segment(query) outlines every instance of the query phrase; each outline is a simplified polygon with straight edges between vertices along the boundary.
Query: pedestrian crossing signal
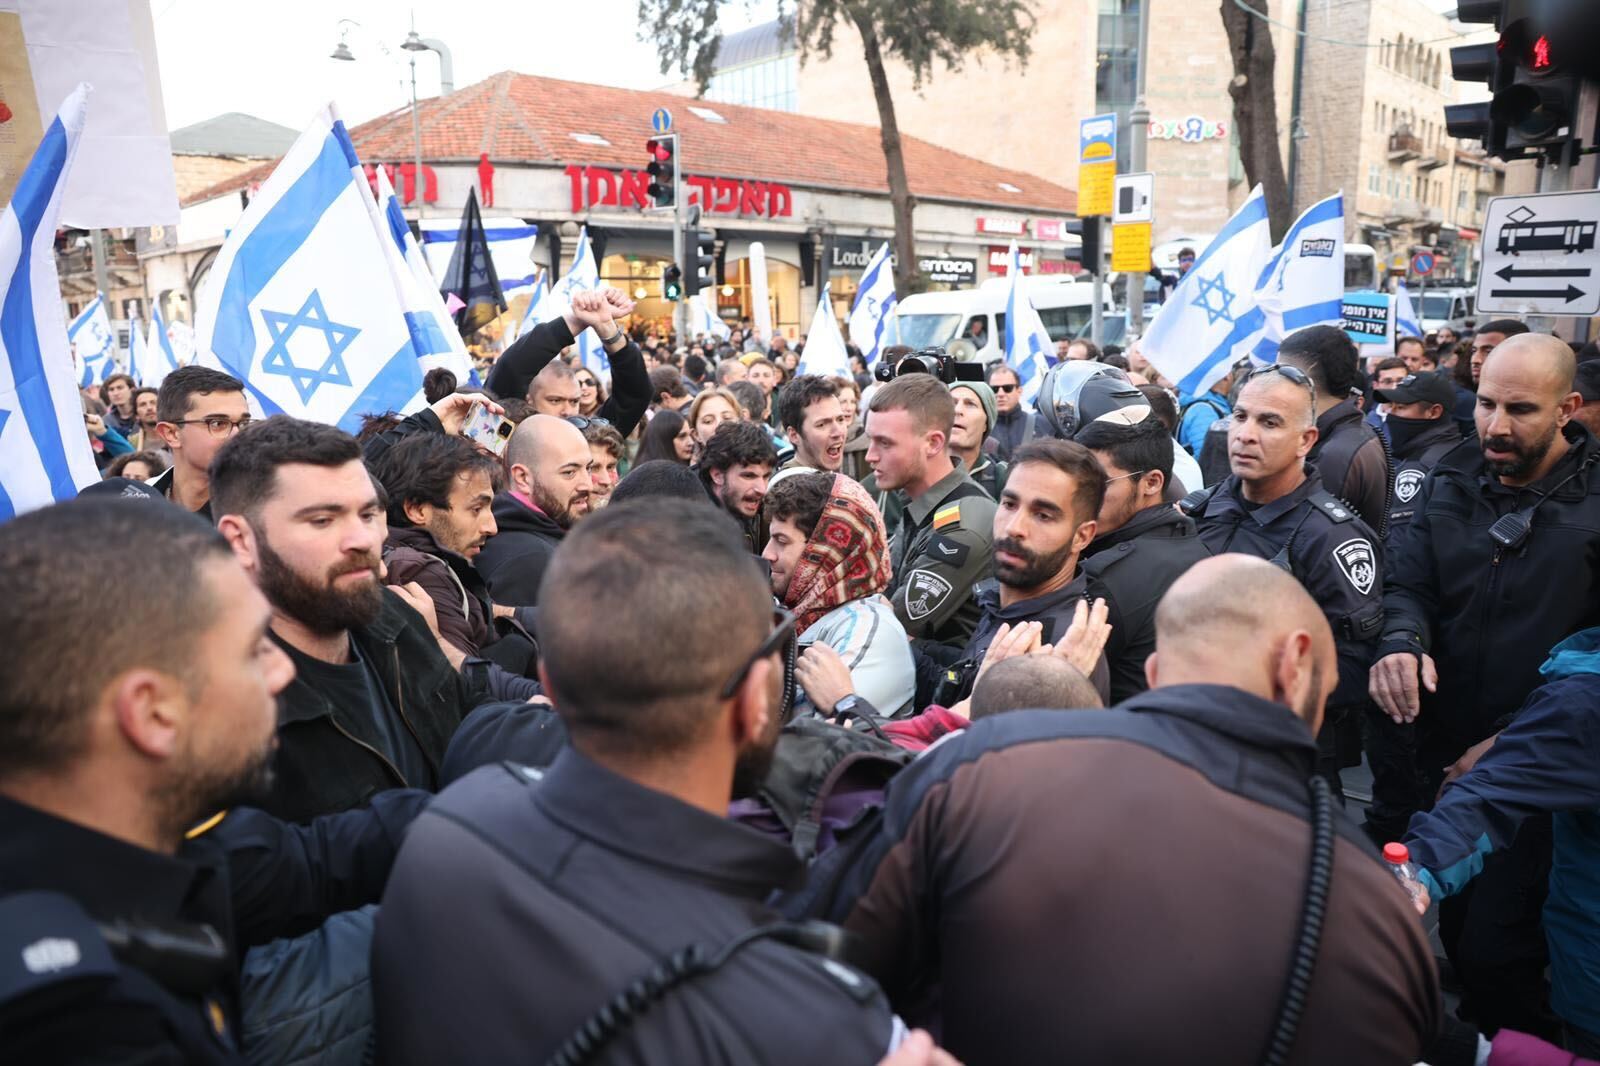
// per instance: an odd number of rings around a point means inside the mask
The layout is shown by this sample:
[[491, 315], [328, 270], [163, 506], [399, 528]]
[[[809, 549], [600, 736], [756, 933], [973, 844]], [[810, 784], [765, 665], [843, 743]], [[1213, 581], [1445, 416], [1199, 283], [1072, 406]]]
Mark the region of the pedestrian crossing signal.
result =
[[662, 286], [663, 298], [669, 301], [679, 301], [683, 298], [682, 285], [682, 272], [678, 265], [672, 264], [663, 268], [662, 275]]

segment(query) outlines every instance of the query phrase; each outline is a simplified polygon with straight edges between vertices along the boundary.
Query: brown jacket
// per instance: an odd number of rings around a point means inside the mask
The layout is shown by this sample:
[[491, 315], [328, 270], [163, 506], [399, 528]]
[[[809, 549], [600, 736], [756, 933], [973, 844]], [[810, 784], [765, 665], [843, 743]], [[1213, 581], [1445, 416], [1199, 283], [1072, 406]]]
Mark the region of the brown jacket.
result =
[[[818, 905], [867, 941], [869, 968], [909, 1019], [937, 993], [944, 1045], [967, 1065], [1031, 1062], [1242, 1064], [1259, 1061], [1278, 1011], [1300, 919], [1309, 862], [1308, 788], [1316, 751], [1311, 733], [1288, 709], [1228, 687], [1187, 685], [1146, 692], [1109, 711], [1019, 712], [987, 718], [930, 751], [891, 782], [879, 835]], [[1440, 1022], [1436, 968], [1419, 920], [1402, 890], [1343, 812], [1337, 810], [1332, 885], [1314, 979], [1290, 1063], [1402, 1066], [1417, 1062]]]

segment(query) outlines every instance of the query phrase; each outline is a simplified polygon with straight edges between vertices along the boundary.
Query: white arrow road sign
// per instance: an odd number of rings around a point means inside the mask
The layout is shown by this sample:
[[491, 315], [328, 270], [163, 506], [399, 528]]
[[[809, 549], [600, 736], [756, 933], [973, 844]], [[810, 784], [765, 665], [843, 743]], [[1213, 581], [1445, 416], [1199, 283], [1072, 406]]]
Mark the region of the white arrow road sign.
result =
[[1476, 304], [1477, 311], [1502, 314], [1591, 316], [1600, 313], [1600, 246], [1596, 243], [1600, 224], [1600, 190], [1583, 191], [1500, 197], [1490, 200], [1482, 236], [1482, 262]]

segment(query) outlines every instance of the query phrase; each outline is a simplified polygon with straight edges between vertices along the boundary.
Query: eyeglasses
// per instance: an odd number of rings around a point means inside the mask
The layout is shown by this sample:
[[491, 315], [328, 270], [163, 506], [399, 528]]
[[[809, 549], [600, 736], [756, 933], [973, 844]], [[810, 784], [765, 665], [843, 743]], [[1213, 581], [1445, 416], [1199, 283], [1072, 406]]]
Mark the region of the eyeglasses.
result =
[[1268, 374], [1279, 374], [1292, 383], [1308, 390], [1314, 408], [1316, 401], [1316, 391], [1314, 383], [1303, 371], [1290, 365], [1274, 363], [1253, 370], [1247, 375], [1246, 382]]
[[582, 431], [592, 427], [611, 427], [613, 423], [602, 417], [595, 417], [576, 415], [565, 417], [565, 421]]
[[749, 658], [730, 678], [721, 690], [719, 699], [731, 699], [744, 681], [755, 664], [779, 651], [794, 635], [796, 616], [787, 610], [774, 609], [774, 629]]
[[998, 394], [1008, 394], [1017, 390], [1020, 386], [1016, 384], [1008, 384], [1006, 385], [996, 385], [992, 387], [994, 392]]
[[1146, 470], [1140, 470], [1134, 472], [1107, 478], [1106, 480], [1107, 484], [1125, 479], [1141, 477], [1150, 471]]
[[225, 416], [215, 415], [197, 419], [189, 419], [173, 420], [171, 424], [178, 425], [204, 425], [213, 437], [228, 437], [233, 432], [247, 427], [255, 420], [250, 416], [246, 415], [236, 420], [230, 419]]

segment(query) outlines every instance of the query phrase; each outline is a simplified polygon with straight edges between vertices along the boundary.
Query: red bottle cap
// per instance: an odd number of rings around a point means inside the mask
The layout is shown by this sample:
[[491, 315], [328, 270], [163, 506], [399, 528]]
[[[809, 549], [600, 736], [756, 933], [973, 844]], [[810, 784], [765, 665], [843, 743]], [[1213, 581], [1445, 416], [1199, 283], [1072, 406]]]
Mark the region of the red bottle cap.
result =
[[1383, 856], [1387, 861], [1396, 864], [1404, 863], [1409, 861], [1409, 850], [1403, 843], [1391, 842], [1384, 845], [1382, 850]]

